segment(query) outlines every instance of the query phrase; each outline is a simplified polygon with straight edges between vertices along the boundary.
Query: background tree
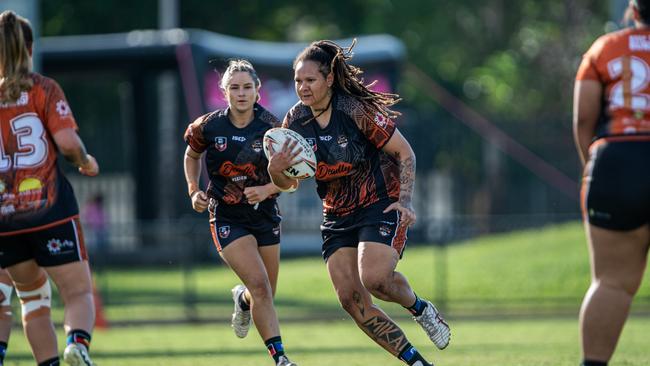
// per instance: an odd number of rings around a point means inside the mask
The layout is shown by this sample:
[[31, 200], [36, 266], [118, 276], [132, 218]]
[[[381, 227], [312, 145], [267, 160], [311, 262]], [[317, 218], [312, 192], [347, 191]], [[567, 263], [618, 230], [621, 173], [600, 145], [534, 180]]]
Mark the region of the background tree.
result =
[[[183, 28], [198, 28], [239, 37], [272, 41], [309, 41], [323, 38], [334, 39], [374, 33], [389, 33], [403, 40], [407, 49], [407, 63], [413, 64], [521, 143], [577, 181], [580, 174], [571, 136], [571, 107], [573, 78], [582, 54], [597, 36], [616, 27], [609, 20], [608, 2], [588, 0], [550, 0], [542, 2], [534, 0], [436, 1], [406, 0], [333, 0], [325, 2], [308, 2], [251, 0], [237, 3], [194, 0], [181, 0], [180, 5], [180, 23]], [[480, 137], [465, 127], [429, 99], [413, 79], [405, 74], [398, 91], [406, 99], [404, 131], [418, 148], [419, 160], [419, 169], [448, 170], [466, 189], [460, 189], [461, 195], [474, 190], [495, 174], [485, 162], [487, 148]], [[156, 27], [158, 0], [89, 2], [81, 0], [41, 1], [42, 27], [43, 36], [117, 32]], [[488, 188], [494, 196], [506, 196], [518, 189], [526, 189], [538, 179], [508, 159], [501, 157], [503, 182]], [[505, 198], [499, 205], [491, 205], [490, 213], [509, 212], [521, 206], [518, 198], [510, 202]], [[577, 210], [576, 202], [562, 201], [559, 210]], [[461, 211], [471, 212], [473, 198], [469, 197]]]

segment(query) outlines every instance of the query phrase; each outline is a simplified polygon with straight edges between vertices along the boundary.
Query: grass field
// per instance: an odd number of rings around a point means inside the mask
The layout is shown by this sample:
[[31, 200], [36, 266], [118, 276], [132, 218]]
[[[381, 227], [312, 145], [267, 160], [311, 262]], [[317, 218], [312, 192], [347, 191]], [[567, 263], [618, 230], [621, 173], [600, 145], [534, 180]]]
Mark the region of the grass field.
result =
[[[405, 274], [418, 294], [440, 303], [445, 301], [450, 314], [457, 316], [536, 314], [542, 313], [572, 315], [576, 313], [589, 282], [589, 266], [587, 249], [581, 224], [573, 223], [540, 229], [486, 237], [452, 245], [445, 252], [434, 246], [414, 246], [407, 249], [397, 269]], [[191, 315], [202, 319], [228, 317], [231, 309], [230, 289], [237, 281], [233, 273], [222, 265], [198, 267], [184, 274], [177, 266], [171, 265], [167, 268], [140, 270], [103, 270], [95, 276], [107, 304], [107, 315], [113, 320], [146, 319], [179, 319], [187, 316], [188, 308], [180, 306], [184, 299], [192, 304]], [[336, 316], [340, 310], [322, 260], [318, 258], [283, 260], [276, 299], [280, 315], [286, 318], [307, 318]], [[650, 306], [650, 288], [642, 285], [634, 307], [646, 313]], [[441, 280], [440, 263], [445, 257], [447, 265], [446, 280]], [[157, 311], [150, 311], [153, 303]]]
[[[483, 321], [452, 319], [453, 336], [451, 345], [445, 351], [438, 351], [426, 338], [423, 333], [412, 321], [404, 320], [400, 322], [413, 344], [437, 365], [530, 366], [578, 366], [579, 357], [577, 321], [572, 318], [559, 319]], [[225, 322], [204, 325], [125, 327], [96, 332], [92, 348], [95, 361], [101, 366], [144, 366], [165, 365], [188, 366], [273, 366], [255, 329], [243, 340], [236, 338]], [[372, 343], [350, 321], [338, 320], [329, 322], [283, 323], [283, 337], [290, 356], [301, 366], [365, 366], [372, 365], [397, 366], [403, 364]], [[644, 366], [650, 365], [650, 355], [647, 350], [647, 336], [650, 318], [632, 318], [625, 329], [620, 345], [611, 365]], [[10, 343], [7, 365], [34, 365], [22, 335], [17, 330]]]
[[[408, 249], [397, 269], [404, 273], [421, 296], [439, 301], [446, 298], [447, 314], [453, 329], [452, 344], [446, 351], [437, 351], [399, 306], [378, 302], [401, 325], [413, 344], [439, 365], [577, 365], [579, 358], [577, 314], [581, 299], [589, 283], [588, 255], [581, 225], [574, 223], [515, 233], [490, 236], [452, 245], [445, 252], [434, 246], [415, 246]], [[99, 365], [245, 365], [271, 365], [256, 331], [252, 330], [247, 339], [239, 340], [233, 335], [228, 322], [232, 305], [229, 290], [237, 281], [234, 275], [224, 266], [205, 266], [185, 272], [173, 264], [168, 267], [142, 270], [104, 269], [95, 275], [106, 301], [105, 314], [115, 324], [137, 321], [138, 326], [117, 327], [95, 333], [92, 350]], [[283, 336], [288, 352], [301, 366], [360, 365], [398, 365], [402, 364], [369, 341], [339, 307], [321, 258], [283, 259], [276, 304], [282, 322]], [[650, 365], [647, 341], [650, 318], [635, 315], [626, 326], [612, 365]], [[8, 365], [34, 365], [20, 330], [16, 329], [9, 348]], [[648, 314], [650, 293], [646, 280], [634, 305], [635, 314]], [[181, 320], [195, 318], [202, 320], [192, 325], [138, 323], [142, 321]], [[440, 281], [440, 263], [447, 263], [446, 281]], [[55, 309], [54, 320], [61, 321], [61, 309]]]

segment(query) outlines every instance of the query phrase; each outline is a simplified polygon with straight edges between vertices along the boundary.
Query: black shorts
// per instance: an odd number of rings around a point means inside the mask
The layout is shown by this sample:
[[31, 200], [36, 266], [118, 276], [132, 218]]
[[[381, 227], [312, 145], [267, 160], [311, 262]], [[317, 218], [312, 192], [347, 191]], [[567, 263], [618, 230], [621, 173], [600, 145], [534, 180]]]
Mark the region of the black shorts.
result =
[[392, 202], [386, 201], [380, 201], [364, 208], [360, 208], [345, 216], [326, 215], [321, 226], [321, 231], [323, 240], [322, 255], [325, 261], [337, 250], [344, 247], [350, 247], [357, 248], [360, 242], [374, 242], [386, 244], [395, 249], [401, 258], [406, 245], [408, 227], [399, 226], [399, 212], [394, 210], [387, 213], [382, 213]]
[[28, 260], [34, 259], [39, 266], [46, 267], [81, 261], [88, 259], [81, 227], [79, 220], [76, 218], [57, 225], [13, 235], [0, 237], [0, 265], [3, 269]]
[[255, 209], [255, 206], [246, 204], [242, 205], [232, 205], [218, 204], [212, 199], [210, 205], [210, 228], [214, 244], [219, 252], [231, 243], [236, 240], [247, 235], [253, 235], [257, 242], [258, 246], [267, 246], [279, 244], [281, 237], [281, 218], [278, 206], [276, 200], [266, 200], [262, 202]]
[[581, 203], [584, 219], [594, 226], [612, 230], [632, 230], [650, 222], [650, 141], [617, 141], [615, 138], [599, 140], [590, 147], [590, 160], [585, 169], [581, 193]]

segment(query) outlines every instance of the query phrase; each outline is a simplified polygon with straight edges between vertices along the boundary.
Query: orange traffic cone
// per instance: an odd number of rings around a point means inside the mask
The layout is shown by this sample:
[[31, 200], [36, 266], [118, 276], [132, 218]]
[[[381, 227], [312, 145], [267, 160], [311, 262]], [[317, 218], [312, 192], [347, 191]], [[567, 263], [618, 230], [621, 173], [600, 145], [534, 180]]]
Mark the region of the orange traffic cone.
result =
[[104, 314], [103, 305], [100, 293], [99, 293], [93, 284], [93, 297], [95, 309], [95, 329], [105, 329], [109, 328], [109, 323]]

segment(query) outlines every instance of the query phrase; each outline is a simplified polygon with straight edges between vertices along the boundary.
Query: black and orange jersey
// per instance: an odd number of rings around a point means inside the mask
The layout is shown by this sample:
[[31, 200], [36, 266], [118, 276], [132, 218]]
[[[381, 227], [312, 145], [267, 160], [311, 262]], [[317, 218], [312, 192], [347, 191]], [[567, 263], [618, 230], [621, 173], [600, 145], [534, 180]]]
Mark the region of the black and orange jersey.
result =
[[299, 102], [287, 113], [282, 126], [292, 129], [305, 137], [314, 150], [317, 162], [316, 178], [318, 193], [323, 202], [323, 208], [326, 215], [346, 215], [360, 208], [366, 207], [381, 200], [397, 200], [399, 196], [399, 167], [396, 160], [381, 150], [392, 136], [396, 128], [394, 121], [375, 111], [357, 99], [351, 96], [334, 94], [332, 98], [332, 110], [329, 124], [323, 130], [316, 122], [310, 108]]
[[78, 215], [78, 207], [73, 190], [57, 163], [57, 148], [52, 137], [57, 132], [66, 128], [77, 129], [77, 125], [61, 88], [54, 80], [35, 73], [32, 74], [33, 86], [29, 91], [22, 92], [17, 102], [0, 104], [0, 235], [11, 235], [63, 222]]
[[576, 76], [576, 80], [594, 80], [600, 82], [603, 86], [604, 93], [603, 100], [604, 104], [596, 133], [596, 138], [611, 136], [645, 135], [650, 134], [650, 30], [630, 28], [604, 35], [597, 39], [585, 54]]
[[[257, 103], [254, 108], [254, 120], [243, 128], [238, 128], [232, 124], [228, 116], [229, 109], [215, 111], [201, 116], [188, 126], [184, 136], [186, 143], [197, 153], [206, 153], [205, 157], [209, 181], [207, 192], [208, 196], [228, 205], [247, 204], [244, 189], [248, 187], [265, 185], [271, 182], [267, 169], [268, 161], [263, 153], [262, 140], [266, 130], [279, 125], [279, 120]], [[277, 198], [274, 194], [271, 199]]]

